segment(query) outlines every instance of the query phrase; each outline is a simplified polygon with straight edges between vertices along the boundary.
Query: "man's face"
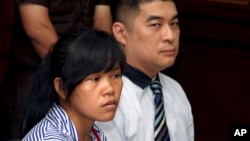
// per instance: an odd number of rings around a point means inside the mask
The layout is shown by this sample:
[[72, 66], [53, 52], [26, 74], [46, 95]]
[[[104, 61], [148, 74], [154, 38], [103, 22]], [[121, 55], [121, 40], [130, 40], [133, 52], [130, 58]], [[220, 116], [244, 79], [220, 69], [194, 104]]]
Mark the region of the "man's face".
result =
[[173, 1], [165, 1], [155, 0], [155, 1], [144, 3], [140, 5], [140, 12], [138, 16], [134, 19], [131, 30], [126, 30], [124, 48], [127, 58], [128, 63], [139, 70], [151, 77], [152, 77], [158, 72], [162, 70], [171, 66], [175, 61], [178, 52], [179, 44], [179, 38], [180, 32], [178, 24], [177, 10]]

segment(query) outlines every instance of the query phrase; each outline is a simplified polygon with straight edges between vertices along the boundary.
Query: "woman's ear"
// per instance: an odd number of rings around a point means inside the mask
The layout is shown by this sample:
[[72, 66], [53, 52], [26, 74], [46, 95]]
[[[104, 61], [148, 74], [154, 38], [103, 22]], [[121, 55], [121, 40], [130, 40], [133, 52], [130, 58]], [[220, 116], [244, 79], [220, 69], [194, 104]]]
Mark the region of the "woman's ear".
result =
[[124, 25], [125, 24], [123, 24], [119, 22], [115, 22], [112, 26], [112, 28], [113, 34], [117, 41], [123, 46], [126, 44], [126, 35], [125, 37], [126, 33], [126, 29]]
[[54, 87], [59, 96], [60, 97], [65, 100], [67, 98], [67, 94], [66, 91], [63, 90], [63, 85], [62, 87], [63, 83], [63, 82], [61, 78], [60, 77], [56, 77], [54, 80]]

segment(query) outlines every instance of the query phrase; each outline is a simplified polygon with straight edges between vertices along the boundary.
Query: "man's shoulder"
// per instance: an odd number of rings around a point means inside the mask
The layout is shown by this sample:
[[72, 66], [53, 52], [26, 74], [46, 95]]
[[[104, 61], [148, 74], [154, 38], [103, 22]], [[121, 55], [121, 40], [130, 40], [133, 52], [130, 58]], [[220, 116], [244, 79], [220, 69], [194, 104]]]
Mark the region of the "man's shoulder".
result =
[[161, 72], [158, 73], [160, 79], [162, 80], [160, 81], [169, 81], [178, 82], [176, 80], [169, 76]]
[[129, 83], [127, 84], [133, 83], [127, 76], [123, 75], [122, 78], [123, 82]]
[[175, 85], [180, 86], [179, 82], [174, 79], [171, 77], [161, 72], [159, 72], [159, 76], [160, 80], [163, 85]]
[[133, 89], [139, 89], [137, 90], [142, 89], [137, 85], [131, 80], [127, 77], [123, 75], [122, 77], [123, 83], [123, 89], [128, 89], [132, 90]]

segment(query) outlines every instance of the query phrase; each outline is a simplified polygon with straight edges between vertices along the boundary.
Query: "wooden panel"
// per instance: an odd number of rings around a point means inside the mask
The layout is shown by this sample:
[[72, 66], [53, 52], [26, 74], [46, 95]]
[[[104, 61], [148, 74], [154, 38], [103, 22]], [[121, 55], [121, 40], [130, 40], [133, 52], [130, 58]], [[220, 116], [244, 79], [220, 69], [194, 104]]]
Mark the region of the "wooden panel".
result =
[[0, 24], [3, 25], [13, 25], [14, 18], [13, 17], [14, 12], [13, 5], [13, 1], [11, 0], [1, 0], [0, 3]]
[[187, 93], [193, 108], [196, 134], [198, 136], [197, 140], [204, 141], [212, 140], [215, 141], [228, 141], [228, 136], [229, 126], [234, 123], [239, 123], [250, 124], [250, 113], [246, 111], [250, 108], [250, 91], [249, 87], [250, 81], [250, 52], [241, 51], [233, 49], [217, 48], [219, 47], [213, 48], [209, 46], [202, 46], [186, 45], [182, 52], [179, 54], [178, 65], [177, 80], [181, 83]]
[[3, 0], [1, 1], [0, 14], [0, 44], [1, 42], [0, 51], [0, 55], [8, 53], [11, 40], [12, 29], [13, 27], [14, 19], [13, 15], [14, 13], [13, 9], [12, 0]]
[[248, 5], [249, 4], [249, 0], [205, 0], [208, 1], [212, 1], [225, 3], [238, 4], [244, 5]]
[[164, 72], [169, 74], [179, 82], [180, 82], [187, 94], [192, 106], [193, 110], [195, 125], [195, 131], [196, 141], [229, 141], [229, 125], [242, 123], [245, 124], [250, 124], [250, 114], [248, 110], [250, 107], [250, 91], [249, 87], [250, 83], [250, 16], [250, 6], [243, 5], [229, 4], [215, 2], [187, 0], [178, 0], [178, 7], [180, 18], [181, 37], [180, 40], [180, 52], [178, 57], [174, 66]]
[[224, 4], [212, 2], [200, 2], [185, 1], [179, 2], [178, 9], [179, 7], [180, 21], [180, 25], [183, 36], [187, 35], [188, 36], [192, 35], [193, 36], [201, 37], [225, 41], [230, 41], [249, 44], [250, 40], [249, 41], [250, 33], [250, 6], [245, 6], [229, 4]]
[[0, 82], [3, 80], [6, 69], [9, 62], [9, 60], [5, 58], [0, 58], [0, 67], [1, 65], [0, 74]]
[[2, 28], [0, 25], [0, 45], [1, 43], [0, 50], [0, 54], [2, 57], [7, 55], [9, 52], [11, 42], [12, 28], [10, 27], [4, 26], [6, 27], [2, 26]]
[[1, 82], [4, 76], [4, 73], [9, 62], [8, 57], [11, 41], [13, 24], [14, 22], [14, 20], [13, 13], [14, 15], [13, 6], [12, 0], [1, 0], [0, 3], [0, 68], [1, 66], [0, 73], [0, 82]]

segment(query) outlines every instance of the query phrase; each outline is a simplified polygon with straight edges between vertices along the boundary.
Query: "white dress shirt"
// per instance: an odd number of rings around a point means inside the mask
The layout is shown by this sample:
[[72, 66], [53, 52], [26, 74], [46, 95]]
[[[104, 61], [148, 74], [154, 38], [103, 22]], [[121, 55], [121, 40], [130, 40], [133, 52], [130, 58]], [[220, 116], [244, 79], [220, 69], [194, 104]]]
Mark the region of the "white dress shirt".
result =
[[[96, 122], [97, 125], [103, 130], [109, 141], [154, 141], [154, 119], [155, 115], [154, 104], [154, 98], [151, 90], [147, 85], [151, 80], [150, 78], [146, 79], [145, 78], [144, 74], [141, 74], [132, 68], [132, 74], [130, 70], [129, 75], [123, 77], [123, 87], [119, 105], [115, 117], [112, 121], [106, 122]], [[168, 129], [171, 141], [194, 141], [194, 130], [193, 117], [191, 107], [187, 97], [181, 86], [176, 81], [162, 73], [159, 73], [159, 78], [162, 85], [163, 96], [164, 100], [164, 107], [166, 115]], [[141, 82], [147, 84], [140, 84]], [[144, 76], [143, 80], [141, 76]], [[144, 81], [140, 81], [141, 79]]]

